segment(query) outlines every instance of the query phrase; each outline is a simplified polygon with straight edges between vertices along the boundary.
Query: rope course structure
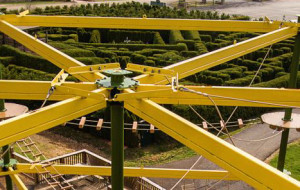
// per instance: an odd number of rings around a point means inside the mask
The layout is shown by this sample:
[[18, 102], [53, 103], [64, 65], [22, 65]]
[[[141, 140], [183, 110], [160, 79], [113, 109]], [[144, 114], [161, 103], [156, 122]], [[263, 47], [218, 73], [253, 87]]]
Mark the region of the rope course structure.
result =
[[[232, 180], [242, 180], [257, 189], [284, 189], [295, 190], [300, 188], [300, 182], [290, 177], [260, 160], [170, 111], [158, 104], [214, 105], [223, 125], [219, 131], [228, 135], [225, 121], [218, 110], [218, 106], [281, 107], [289, 109], [294, 108], [300, 108], [300, 91], [291, 84], [288, 89], [282, 88], [270, 88], [199, 86], [182, 86], [177, 82], [181, 79], [226, 62], [286, 39], [296, 36], [296, 44], [292, 64], [291, 79], [297, 75], [300, 53], [300, 44], [299, 23], [272, 21], [252, 21], [172, 19], [131, 18], [79, 17], [73, 16], [30, 16], [26, 12], [19, 15], [0, 15], [0, 31], [56, 65], [63, 70], [51, 81], [32, 81], [0, 80], [0, 99], [25, 100], [44, 100], [41, 108], [1, 122], [0, 127], [0, 147], [21, 141], [29, 136], [70, 121], [109, 106], [111, 111], [112, 167], [100, 166], [60, 165], [54, 164], [50, 166], [44, 163], [16, 163], [2, 164], [2, 171], [0, 176], [9, 176], [19, 189], [27, 189], [17, 174], [24, 173], [38, 173], [47, 167], [47, 173], [53, 175], [94, 175], [111, 176], [112, 190], [124, 189], [124, 177], [145, 177], [199, 179]], [[147, 66], [128, 64], [126, 70], [122, 70], [118, 63], [87, 66], [21, 30], [15, 26], [25, 26], [58, 27], [105, 28], [130, 29], [179, 30], [217, 31], [247, 31], [265, 33], [256, 37], [162, 68], [156, 68]], [[219, 166], [225, 170], [188, 170], [153, 168], [135, 168], [123, 166], [124, 156], [124, 108], [146, 121]], [[68, 74], [77, 78], [80, 83], [64, 81]], [[133, 78], [124, 77], [132, 71], [142, 74]], [[46, 100], [58, 101], [50, 105], [44, 107]], [[98, 126], [103, 125], [103, 121], [97, 121]]]

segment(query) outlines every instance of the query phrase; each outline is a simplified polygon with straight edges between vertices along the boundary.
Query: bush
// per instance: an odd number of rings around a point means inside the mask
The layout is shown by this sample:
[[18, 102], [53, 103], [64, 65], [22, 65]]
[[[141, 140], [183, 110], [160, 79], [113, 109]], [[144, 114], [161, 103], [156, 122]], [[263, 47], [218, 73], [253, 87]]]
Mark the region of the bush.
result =
[[96, 57], [95, 53], [89, 50], [81, 49], [65, 49], [61, 51], [72, 57]]
[[153, 43], [154, 44], [160, 44], [165, 45], [165, 43], [159, 32], [156, 32], [154, 36]]
[[199, 41], [201, 40], [199, 34], [199, 32], [194, 30], [183, 30], [185, 31], [181, 31], [182, 35], [183, 35], [184, 39], [189, 40], [199, 40]]
[[180, 55], [184, 57], [194, 57], [198, 55], [198, 52], [196, 51], [184, 51], [180, 52]]
[[8, 57], [0, 57], [0, 63], [3, 63], [3, 65], [8, 65], [13, 63], [14, 61], [14, 57], [10, 56]]
[[201, 40], [205, 42], [212, 42], [212, 36], [210, 35], [202, 35], [204, 34], [200, 35]]
[[[60, 69], [48, 61], [38, 56], [23, 52], [18, 49], [8, 45], [3, 45], [1, 46], [0, 47], [0, 56], [11, 56], [15, 58], [12, 61], [14, 62], [12, 63], [18, 66], [21, 66], [34, 69], [43, 71], [51, 73], [56, 73], [60, 71]], [[9, 63], [4, 63], [7, 64]], [[9, 65], [4, 65], [7, 66]]]
[[92, 65], [97, 64], [106, 63], [104, 59], [103, 58], [95, 57], [75, 57], [75, 59], [87, 65]]
[[[252, 80], [254, 76], [255, 75], [248, 75], [248, 76], [241, 78], [236, 79], [227, 81], [223, 84], [226, 86], [248, 86]], [[261, 78], [258, 76], [257, 75], [254, 81], [256, 83], [257, 83], [261, 82]]]
[[155, 66], [155, 64], [156, 66], [155, 61], [151, 60], [146, 60], [144, 63], [145, 65], [150, 66]]
[[101, 41], [100, 34], [99, 30], [93, 30], [91, 34], [91, 36], [89, 42], [92, 43], [100, 43]]
[[139, 54], [134, 53], [133, 55], [132, 53], [131, 60], [132, 62], [138, 64], [144, 64], [144, 63], [147, 59], [147, 57]]
[[108, 33], [108, 41], [110, 42], [121, 43], [125, 43], [123, 42], [129, 43], [129, 39], [130, 41], [131, 42], [139, 42], [139, 41], [143, 43], [153, 43], [154, 39], [154, 37], [157, 32], [149, 31], [143, 31], [125, 30], [109, 30]]
[[185, 40], [184, 39], [180, 31], [178, 30], [170, 30], [169, 39], [169, 43], [171, 44], [175, 44], [179, 41]]
[[203, 54], [208, 53], [208, 51], [204, 43], [202, 42], [199, 42], [195, 43], [194, 48], [196, 52], [197, 50], [200, 55]]
[[96, 53], [97, 57], [108, 58], [109, 58], [111, 62], [116, 62], [118, 58], [117, 59], [117, 54], [109, 50], [98, 50]]

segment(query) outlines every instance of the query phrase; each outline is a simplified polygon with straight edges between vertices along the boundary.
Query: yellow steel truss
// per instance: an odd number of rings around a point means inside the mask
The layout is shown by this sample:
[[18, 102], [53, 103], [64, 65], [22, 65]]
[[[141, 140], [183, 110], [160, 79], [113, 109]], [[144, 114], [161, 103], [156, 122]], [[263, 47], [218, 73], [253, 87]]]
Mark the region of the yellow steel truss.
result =
[[[163, 73], [176, 73], [180, 79], [231, 60], [275, 43], [297, 35], [300, 24], [284, 22], [219, 21], [174, 19], [122, 18], [79, 17], [35, 16], [23, 15], [0, 15], [0, 31], [19, 42], [67, 72], [73, 73], [82, 83], [65, 82], [59, 85], [50, 82], [34, 81], [13, 81], [1, 80], [0, 99], [21, 99], [44, 100], [49, 88], [53, 86], [57, 88], [49, 100], [62, 100], [62, 101], [26, 114], [4, 121], [0, 123], [0, 146], [5, 145], [73, 119], [106, 107], [106, 101], [124, 101], [125, 108], [140, 117], [153, 124], [158, 128], [228, 171], [204, 171], [192, 170], [185, 178], [209, 179], [242, 180], [258, 189], [287, 189], [291, 190], [300, 188], [300, 182], [282, 173], [254, 157], [222, 140], [157, 104], [185, 104], [208, 105], [212, 104], [205, 95], [203, 96], [171, 90], [171, 86], [163, 86], [168, 83], [167, 77], [160, 74], [147, 73], [134, 78], [143, 84], [132, 90], [126, 89], [114, 97], [109, 97], [109, 90], [104, 88], [98, 89], [94, 82], [106, 76], [97, 72], [92, 72], [89, 67], [37, 39], [18, 29], [14, 25], [31, 26], [58, 27], [113, 28], [140, 29], [155, 29], [168, 30], [172, 29], [185, 30], [226, 31], [243, 31], [262, 32], [267, 33], [257, 37], [166, 67], [162, 69]], [[299, 90], [285, 89], [216, 87], [202, 87], [190, 86], [189, 89], [206, 94], [212, 95], [216, 104], [221, 105], [284, 107], [300, 107]], [[125, 168], [125, 176], [168, 177], [180, 178], [187, 170], [142, 168]], [[109, 167], [77, 166], [60, 165], [55, 167], [61, 174], [111, 175]], [[18, 185], [20, 189], [25, 189], [16, 175], [21, 172], [35, 173], [31, 165], [25, 164], [18, 164], [15, 172], [11, 169], [7, 172], [0, 173], [0, 175], [10, 175]], [[42, 167], [38, 163], [35, 167]]]

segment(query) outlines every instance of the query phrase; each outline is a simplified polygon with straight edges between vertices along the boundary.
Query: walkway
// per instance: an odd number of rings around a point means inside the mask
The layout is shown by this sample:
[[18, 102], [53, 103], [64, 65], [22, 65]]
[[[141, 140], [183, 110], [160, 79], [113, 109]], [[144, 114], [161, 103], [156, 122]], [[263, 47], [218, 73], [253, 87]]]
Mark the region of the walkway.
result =
[[[266, 160], [272, 153], [279, 149], [281, 134], [274, 137], [264, 141], [256, 142], [250, 142], [240, 141], [234, 140], [236, 146], [245, 151], [262, 160]], [[235, 138], [251, 140], [254, 139], [263, 139], [268, 137], [273, 136], [279, 132], [275, 132], [271, 129], [265, 124], [256, 124], [238, 134], [234, 135]], [[249, 190], [254, 188], [249, 186], [245, 183], [240, 181], [224, 181], [220, 183], [210, 190], [217, 189], [217, 190], [238, 189]], [[198, 158], [198, 156], [188, 159], [174, 162], [163, 165], [156, 167], [171, 168], [178, 168], [187, 169], [191, 167], [195, 162]], [[181, 190], [181, 185], [187, 184], [191, 184], [195, 183], [195, 187], [198, 189], [204, 189], [208, 187], [206, 181], [206, 180], [184, 180], [175, 189]], [[198, 164], [196, 165], [194, 169], [220, 169], [219, 167], [206, 159], [202, 158]], [[170, 189], [177, 181], [177, 179], [151, 179], [151, 180], [165, 188]], [[291, 142], [300, 138], [300, 133], [295, 130], [290, 131], [289, 141]], [[217, 181], [209, 180], [212, 184]]]

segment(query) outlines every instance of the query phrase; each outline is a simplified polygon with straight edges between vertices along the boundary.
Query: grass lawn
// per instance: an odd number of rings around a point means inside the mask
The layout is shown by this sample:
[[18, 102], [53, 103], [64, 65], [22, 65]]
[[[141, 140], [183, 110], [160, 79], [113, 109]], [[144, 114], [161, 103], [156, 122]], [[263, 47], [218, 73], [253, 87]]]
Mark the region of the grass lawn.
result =
[[[288, 146], [286, 157], [285, 165], [285, 169], [291, 172], [291, 177], [296, 178], [294, 179], [300, 180], [300, 158], [299, 160], [300, 152], [300, 141], [296, 141], [298, 142], [293, 143]], [[278, 153], [277, 153], [274, 158], [270, 161], [270, 163], [273, 167], [277, 167], [278, 155]]]

